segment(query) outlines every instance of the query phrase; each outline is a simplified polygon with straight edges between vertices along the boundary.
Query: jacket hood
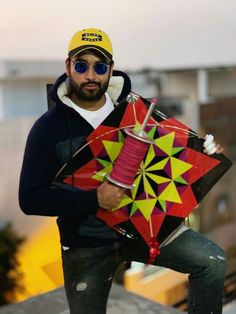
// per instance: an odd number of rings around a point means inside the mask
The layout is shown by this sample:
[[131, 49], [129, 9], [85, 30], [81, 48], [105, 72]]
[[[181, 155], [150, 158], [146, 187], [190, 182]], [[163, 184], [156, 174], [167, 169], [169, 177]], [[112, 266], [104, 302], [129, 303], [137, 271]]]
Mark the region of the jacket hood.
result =
[[[109, 94], [115, 105], [119, 103], [127, 97], [131, 90], [131, 83], [130, 79], [127, 74], [121, 71], [114, 70], [111, 78], [109, 82], [108, 90], [107, 91]], [[64, 74], [59, 77], [53, 85], [49, 86], [49, 90], [48, 95], [49, 103], [53, 103], [59, 105], [64, 105], [62, 102], [58, 93], [59, 88], [61, 84], [66, 82], [68, 78], [68, 77], [65, 72]]]

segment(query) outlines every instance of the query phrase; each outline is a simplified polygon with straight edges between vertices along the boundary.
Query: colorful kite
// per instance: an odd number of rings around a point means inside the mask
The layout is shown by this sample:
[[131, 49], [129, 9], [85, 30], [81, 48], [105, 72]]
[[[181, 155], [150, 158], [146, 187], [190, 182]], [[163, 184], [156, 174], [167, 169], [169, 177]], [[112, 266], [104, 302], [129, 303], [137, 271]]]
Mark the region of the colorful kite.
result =
[[[158, 244], [167, 238], [197, 206], [202, 199], [220, 178], [231, 166], [231, 161], [221, 154], [216, 154], [209, 156], [204, 153], [202, 148], [203, 140], [198, 137], [196, 133], [180, 122], [175, 119], [167, 117], [156, 109], [149, 119], [145, 131], [148, 136], [153, 140], [137, 172], [133, 188], [127, 191], [119, 206], [109, 211], [100, 208], [96, 217], [102, 220], [109, 226], [127, 237], [143, 239], [153, 252], [157, 255]], [[86, 190], [93, 189], [99, 186], [111, 172], [123, 145], [126, 136], [125, 129], [130, 128], [139, 131], [147, 113], [150, 103], [132, 92], [126, 101], [119, 104], [97, 129], [89, 135], [86, 141], [76, 152], [73, 156], [73, 169], [66, 163], [57, 176], [56, 180]]]

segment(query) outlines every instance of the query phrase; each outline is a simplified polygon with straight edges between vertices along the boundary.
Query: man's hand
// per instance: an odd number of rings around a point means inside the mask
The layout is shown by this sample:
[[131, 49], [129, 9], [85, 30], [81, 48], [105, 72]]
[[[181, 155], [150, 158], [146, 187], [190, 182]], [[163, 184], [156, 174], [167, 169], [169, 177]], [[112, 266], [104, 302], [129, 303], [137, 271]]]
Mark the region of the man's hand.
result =
[[214, 141], [214, 136], [212, 135], [206, 135], [204, 139], [205, 139], [204, 144], [203, 142], [204, 151], [206, 154], [211, 155], [215, 153], [220, 154], [221, 152], [222, 154], [224, 150], [219, 144]]
[[126, 190], [123, 188], [117, 186], [108, 182], [109, 181], [104, 181], [97, 189], [97, 194], [98, 202], [100, 207], [108, 210], [114, 208], [118, 206], [122, 199], [124, 195]]

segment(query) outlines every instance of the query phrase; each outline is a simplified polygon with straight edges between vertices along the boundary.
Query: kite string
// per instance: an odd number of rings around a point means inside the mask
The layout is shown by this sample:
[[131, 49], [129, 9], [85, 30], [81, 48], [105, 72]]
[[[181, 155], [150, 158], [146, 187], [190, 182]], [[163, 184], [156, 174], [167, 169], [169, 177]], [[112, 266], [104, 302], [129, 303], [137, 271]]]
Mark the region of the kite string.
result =
[[112, 171], [107, 177], [110, 181], [118, 185], [126, 188], [130, 188], [134, 187], [134, 181], [138, 170], [141, 163], [144, 158], [149, 146], [153, 141], [146, 135], [145, 130], [152, 113], [155, 108], [157, 104], [157, 99], [153, 98], [151, 104], [142, 124], [141, 129], [137, 132], [131, 129], [126, 129], [125, 131], [127, 135], [124, 144]]
[[127, 134], [124, 144], [115, 164], [110, 176], [113, 180], [117, 181], [126, 185], [132, 185], [135, 179], [136, 174], [139, 167], [149, 147], [149, 143], [141, 141], [132, 136]]

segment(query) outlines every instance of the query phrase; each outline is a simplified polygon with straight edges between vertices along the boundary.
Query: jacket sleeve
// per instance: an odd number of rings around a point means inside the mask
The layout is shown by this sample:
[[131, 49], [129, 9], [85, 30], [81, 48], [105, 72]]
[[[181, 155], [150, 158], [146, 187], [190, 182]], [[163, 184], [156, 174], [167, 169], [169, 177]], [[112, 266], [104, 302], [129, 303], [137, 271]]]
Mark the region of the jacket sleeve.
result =
[[85, 218], [91, 213], [95, 214], [99, 207], [98, 203], [96, 190], [85, 191], [77, 189], [75, 190], [58, 188], [52, 186], [52, 182], [57, 172], [58, 168], [55, 149], [50, 143], [50, 140], [44, 127], [37, 121], [32, 128], [27, 139], [20, 178], [19, 191], [19, 203], [22, 210], [25, 214], [32, 215], [55, 216], [75, 216], [79, 218]]

